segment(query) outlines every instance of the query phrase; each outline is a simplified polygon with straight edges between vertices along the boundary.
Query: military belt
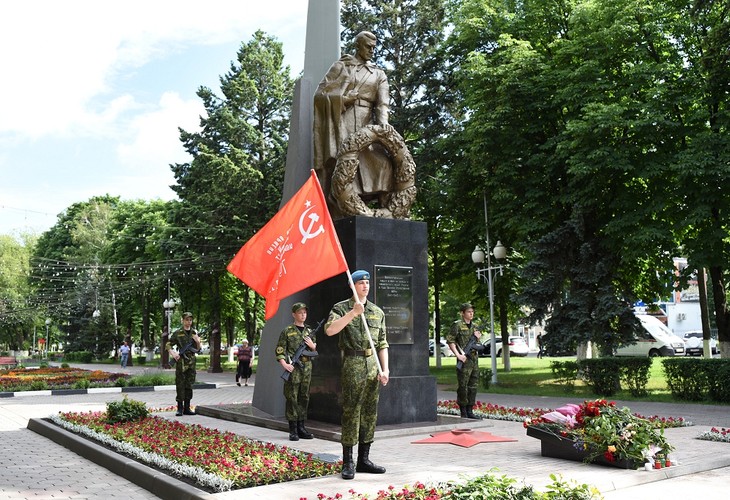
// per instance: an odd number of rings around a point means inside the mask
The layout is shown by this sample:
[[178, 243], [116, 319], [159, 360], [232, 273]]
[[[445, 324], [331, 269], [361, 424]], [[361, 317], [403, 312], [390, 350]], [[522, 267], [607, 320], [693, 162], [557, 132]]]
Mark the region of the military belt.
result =
[[372, 108], [374, 104], [375, 103], [362, 99], [356, 99], [354, 103], [355, 105], [359, 106]]
[[368, 357], [372, 355], [372, 349], [359, 350], [345, 349], [344, 352], [345, 356], [355, 356]]

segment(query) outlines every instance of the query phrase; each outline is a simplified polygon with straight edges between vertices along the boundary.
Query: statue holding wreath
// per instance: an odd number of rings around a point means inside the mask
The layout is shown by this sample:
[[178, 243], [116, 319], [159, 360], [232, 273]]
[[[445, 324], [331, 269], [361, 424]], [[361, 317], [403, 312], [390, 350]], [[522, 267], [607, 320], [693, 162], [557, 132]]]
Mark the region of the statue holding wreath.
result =
[[314, 94], [314, 164], [332, 215], [336, 218], [357, 215], [386, 218], [409, 219], [411, 205], [415, 199], [415, 164], [401, 136], [388, 122], [389, 85], [384, 71], [371, 62], [376, 41], [375, 35], [364, 30], [355, 37], [356, 54], [343, 56], [331, 66]]

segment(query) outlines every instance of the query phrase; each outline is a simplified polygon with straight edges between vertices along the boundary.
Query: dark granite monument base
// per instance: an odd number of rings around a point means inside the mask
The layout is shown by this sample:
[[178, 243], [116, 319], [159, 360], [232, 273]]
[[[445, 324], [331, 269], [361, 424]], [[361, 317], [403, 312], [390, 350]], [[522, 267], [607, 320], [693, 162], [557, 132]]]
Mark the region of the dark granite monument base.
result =
[[[402, 331], [394, 338], [388, 335], [390, 380], [386, 387], [381, 387], [378, 414], [378, 425], [417, 422], [434, 422], [437, 418], [436, 408], [437, 402], [436, 379], [429, 374], [428, 342], [429, 332], [427, 254], [427, 237], [426, 224], [422, 222], [382, 219], [357, 216], [335, 221], [335, 226], [350, 270], [364, 269], [371, 273], [371, 289], [369, 298], [381, 307], [386, 298], [376, 296], [378, 275], [376, 266], [411, 269], [409, 306], [412, 322], [412, 331]], [[310, 392], [309, 419], [339, 424], [341, 416], [340, 373], [341, 357], [337, 335], [328, 338], [322, 330], [317, 336], [317, 348], [319, 355], [313, 365], [313, 377]], [[308, 324], [315, 324], [321, 319], [327, 317], [333, 304], [351, 297], [352, 293], [343, 274], [310, 288]]]

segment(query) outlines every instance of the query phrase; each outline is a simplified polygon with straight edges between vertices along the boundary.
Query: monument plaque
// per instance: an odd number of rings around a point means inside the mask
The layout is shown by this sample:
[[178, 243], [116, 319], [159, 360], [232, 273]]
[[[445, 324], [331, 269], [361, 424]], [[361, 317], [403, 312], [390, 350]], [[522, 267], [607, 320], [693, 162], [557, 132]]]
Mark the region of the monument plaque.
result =
[[414, 344], [413, 327], [413, 292], [412, 288], [413, 278], [413, 268], [409, 267], [374, 265], [375, 277], [374, 301], [383, 309], [386, 319], [387, 336], [389, 344]]

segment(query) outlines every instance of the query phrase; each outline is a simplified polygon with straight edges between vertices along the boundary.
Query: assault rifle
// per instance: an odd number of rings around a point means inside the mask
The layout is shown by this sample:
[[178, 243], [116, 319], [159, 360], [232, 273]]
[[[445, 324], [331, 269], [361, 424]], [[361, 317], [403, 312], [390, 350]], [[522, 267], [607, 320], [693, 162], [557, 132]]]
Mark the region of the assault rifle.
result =
[[[302, 356], [312, 358], [318, 356], [318, 352], [309, 350], [306, 343], [303, 339], [295, 352], [291, 362], [292, 365], [297, 365], [303, 368], [304, 366], [302, 359], [301, 361]], [[292, 373], [286, 370], [285, 369], [281, 375], [282, 380], [288, 381]], [[321, 327], [324, 321], [324, 317], [312, 332], [311, 335], [314, 335]]]
[[[196, 354], [200, 351], [195, 347], [195, 341], [191, 339], [192, 340], [188, 343], [181, 349], [178, 352], [180, 359], [188, 352]], [[170, 361], [170, 366], [174, 366], [177, 362], [173, 357]]]
[[[469, 341], [464, 349], [464, 355], [468, 358], [472, 352], [477, 351], [475, 352], [480, 353], [485, 349], [484, 345], [480, 343], [476, 336], [472, 335]], [[456, 367], [460, 371], [463, 367], [463, 362], [457, 361]]]

